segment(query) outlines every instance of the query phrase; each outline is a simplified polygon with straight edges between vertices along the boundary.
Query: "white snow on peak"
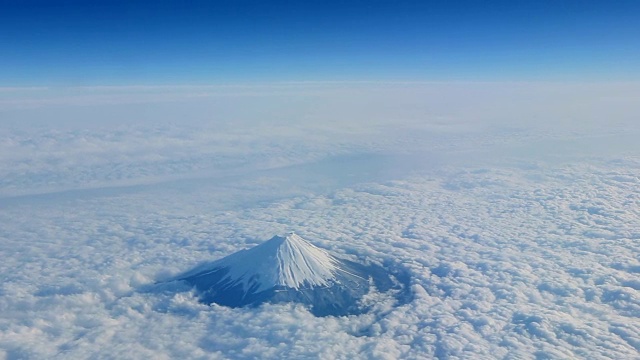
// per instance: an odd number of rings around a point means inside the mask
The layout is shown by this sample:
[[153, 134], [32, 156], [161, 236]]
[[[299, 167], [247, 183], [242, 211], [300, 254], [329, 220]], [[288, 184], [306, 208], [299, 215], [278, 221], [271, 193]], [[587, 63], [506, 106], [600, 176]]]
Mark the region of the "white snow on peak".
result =
[[277, 236], [259, 245], [247, 250], [243, 250], [212, 263], [213, 269], [222, 268], [228, 268], [229, 272], [223, 281], [230, 280], [229, 286], [234, 286], [241, 282], [245, 290], [251, 289], [253, 293], [270, 289], [276, 286], [282, 286], [297, 289], [304, 285], [315, 287], [327, 286], [330, 280], [334, 279], [338, 264], [337, 260], [324, 250], [313, 245], [292, 232], [284, 236]]

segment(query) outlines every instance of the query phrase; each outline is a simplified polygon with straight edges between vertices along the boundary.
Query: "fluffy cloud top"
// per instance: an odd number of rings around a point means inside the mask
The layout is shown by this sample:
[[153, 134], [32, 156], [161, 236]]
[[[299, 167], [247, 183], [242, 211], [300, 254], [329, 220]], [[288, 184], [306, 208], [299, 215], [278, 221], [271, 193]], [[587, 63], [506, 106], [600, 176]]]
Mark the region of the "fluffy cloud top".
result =
[[[273, 112], [258, 120], [225, 124], [221, 120], [186, 125], [134, 121], [122, 127], [73, 125], [68, 127], [21, 125], [2, 129], [0, 211], [0, 358], [636, 358], [640, 350], [640, 160], [634, 139], [640, 129], [627, 119], [634, 114], [632, 105], [620, 110], [628, 93], [588, 97], [588, 88], [578, 98], [599, 100], [585, 106], [600, 116], [610, 105], [612, 121], [595, 117], [567, 120], [568, 115], [585, 115], [582, 109], [570, 111], [570, 96], [558, 90], [565, 105], [546, 98], [541, 122], [504, 119], [516, 115], [517, 106], [535, 89], [514, 90], [516, 102], [510, 103], [507, 89], [495, 90], [488, 102], [459, 100], [429, 114], [418, 100], [424, 99], [426, 89], [403, 93], [384, 102], [382, 96], [394, 93], [366, 90], [368, 95], [355, 94], [353, 110], [377, 99], [370, 107], [382, 111], [407, 106], [404, 119], [384, 119], [391, 111], [369, 124], [366, 117], [325, 123], [333, 112], [317, 110], [312, 120], [295, 122], [295, 114], [303, 115], [299, 102], [289, 120], [274, 121], [284, 101], [272, 98]], [[354, 317], [314, 317], [302, 305], [268, 305], [237, 309], [199, 303], [188, 287], [158, 287], [154, 283], [291, 230], [333, 252], [364, 257], [403, 269], [411, 275], [412, 301], [395, 308], [393, 299], [375, 298], [375, 311]], [[513, 113], [494, 110], [500, 98]], [[463, 109], [490, 108], [476, 117]], [[328, 97], [337, 108], [341, 94]], [[264, 111], [267, 102], [254, 104]]]

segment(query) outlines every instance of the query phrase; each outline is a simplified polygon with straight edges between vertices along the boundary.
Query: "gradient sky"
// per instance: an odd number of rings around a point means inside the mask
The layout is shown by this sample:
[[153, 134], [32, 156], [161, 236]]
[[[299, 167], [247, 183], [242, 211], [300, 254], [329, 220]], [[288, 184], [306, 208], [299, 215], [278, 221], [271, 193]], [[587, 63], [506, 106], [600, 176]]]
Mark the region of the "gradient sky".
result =
[[0, 86], [170, 84], [199, 84], [266, 81], [390, 80], [395, 81], [469, 80], [636, 80], [640, 72], [640, 2], [635, 1], [248, 1], [64, 1], [0, 0]]

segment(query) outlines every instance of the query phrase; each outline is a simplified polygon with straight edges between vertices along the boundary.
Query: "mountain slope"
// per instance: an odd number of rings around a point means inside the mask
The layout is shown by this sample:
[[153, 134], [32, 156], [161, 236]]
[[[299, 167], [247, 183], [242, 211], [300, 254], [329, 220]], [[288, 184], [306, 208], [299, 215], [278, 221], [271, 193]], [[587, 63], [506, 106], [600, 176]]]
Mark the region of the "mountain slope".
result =
[[237, 252], [210, 264], [204, 268], [198, 268], [183, 275], [178, 279], [193, 285], [198, 290], [201, 301], [234, 307], [257, 305], [267, 302], [295, 302], [308, 305], [313, 313], [319, 316], [356, 314], [365, 311], [359, 304], [359, 300], [375, 286], [379, 291], [386, 291], [399, 284], [382, 267], [375, 265], [366, 265], [339, 258], [311, 244], [295, 234], [291, 233], [284, 237], [277, 236], [253, 248]]

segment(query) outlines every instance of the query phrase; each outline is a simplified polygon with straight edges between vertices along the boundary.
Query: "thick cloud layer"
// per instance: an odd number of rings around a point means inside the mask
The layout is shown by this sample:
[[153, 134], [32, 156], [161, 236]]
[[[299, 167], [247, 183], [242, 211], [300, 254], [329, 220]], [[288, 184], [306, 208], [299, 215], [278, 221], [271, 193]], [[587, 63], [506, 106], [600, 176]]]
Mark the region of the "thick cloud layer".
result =
[[[640, 157], [634, 138], [640, 133], [638, 126], [620, 120], [617, 127], [593, 120], [588, 127], [521, 123], [512, 128], [486, 120], [438, 129], [438, 121], [427, 117], [424, 123], [390, 122], [360, 134], [337, 124], [327, 133], [307, 131], [320, 125], [300, 124], [267, 135], [250, 127], [216, 131], [201, 124], [188, 128], [134, 123], [123, 131], [74, 128], [65, 130], [18, 128], [3, 130], [3, 161], [0, 206], [0, 356], [8, 359], [37, 358], [348, 358], [636, 358], [640, 352]], [[366, 257], [407, 271], [411, 277], [412, 302], [393, 308], [394, 298], [372, 295], [373, 312], [357, 316], [317, 318], [300, 305], [284, 304], [235, 309], [200, 304], [189, 287], [153, 285], [206, 261], [217, 259], [291, 230], [336, 253]], [[219, 174], [215, 159], [228, 159], [227, 173]], [[108, 176], [121, 171], [122, 184]], [[130, 129], [157, 132], [145, 137]], [[263, 159], [277, 158], [278, 164], [264, 165]], [[91, 141], [80, 147], [80, 134]]]

